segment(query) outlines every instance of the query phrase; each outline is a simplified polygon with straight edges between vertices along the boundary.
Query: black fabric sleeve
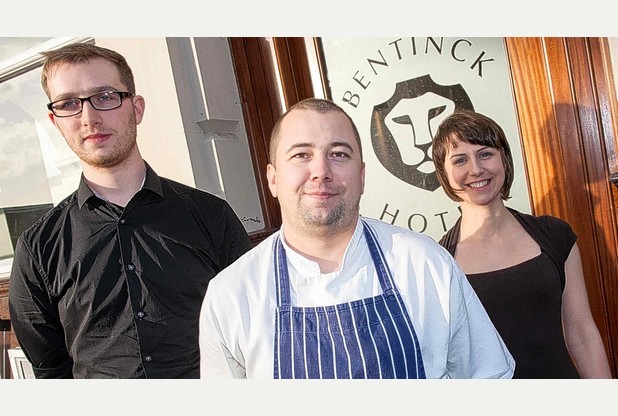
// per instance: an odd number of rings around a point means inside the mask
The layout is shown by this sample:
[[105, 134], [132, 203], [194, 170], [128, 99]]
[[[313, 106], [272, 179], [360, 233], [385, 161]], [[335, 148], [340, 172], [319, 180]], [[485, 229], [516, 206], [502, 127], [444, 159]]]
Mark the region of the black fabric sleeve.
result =
[[223, 269], [231, 264], [237, 259], [252, 248], [251, 240], [242, 223], [227, 201], [223, 201], [222, 218], [221, 226], [222, 235], [219, 253], [219, 263]]
[[50, 299], [46, 285], [46, 278], [37, 266], [30, 249], [21, 236], [16, 246], [9, 283], [9, 307], [12, 324], [19, 343], [26, 357], [32, 363], [35, 378], [73, 378], [72, 370], [73, 362], [68, 352], [64, 339], [64, 332], [60, 322], [57, 308]]
[[546, 215], [540, 216], [535, 216], [521, 213], [513, 209], [509, 209], [524, 228], [540, 246], [543, 251], [549, 255], [559, 272], [563, 291], [566, 283], [565, 270], [565, 263], [575, 242], [577, 237], [569, 224], [563, 220], [559, 218]]
[[544, 216], [549, 236], [551, 240], [556, 246], [556, 250], [562, 263], [565, 263], [577, 239], [577, 236], [570, 225], [562, 219], [550, 216]]

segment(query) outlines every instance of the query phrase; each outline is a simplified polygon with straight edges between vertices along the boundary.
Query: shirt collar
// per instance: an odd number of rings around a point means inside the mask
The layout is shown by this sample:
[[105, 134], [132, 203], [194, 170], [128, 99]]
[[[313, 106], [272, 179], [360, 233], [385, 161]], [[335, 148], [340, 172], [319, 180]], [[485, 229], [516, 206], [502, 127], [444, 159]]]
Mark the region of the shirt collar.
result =
[[[280, 238], [289, 262], [297, 269], [319, 270], [318, 263], [305, 257], [288, 246], [285, 240], [283, 225], [280, 229]], [[358, 251], [359, 244], [363, 236], [363, 227], [361, 219], [360, 215], [353, 235], [344, 253], [340, 271], [336, 272], [338, 273], [346, 267], [346, 265], [353, 261], [354, 257]]]
[[[146, 174], [144, 183], [142, 189], [147, 189], [157, 194], [162, 197], [164, 196], [160, 178], [147, 162], [144, 161], [146, 168]], [[80, 210], [86, 202], [92, 197], [96, 197], [91, 189], [86, 183], [82, 172], [77, 192], [77, 201]]]

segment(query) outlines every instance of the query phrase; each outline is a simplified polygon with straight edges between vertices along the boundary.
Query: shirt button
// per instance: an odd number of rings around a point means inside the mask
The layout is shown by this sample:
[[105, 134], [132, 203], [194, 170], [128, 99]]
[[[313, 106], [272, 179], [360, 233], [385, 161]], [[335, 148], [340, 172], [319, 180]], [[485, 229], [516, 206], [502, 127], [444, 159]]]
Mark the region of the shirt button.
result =
[[139, 319], [140, 317], [140, 319], [145, 317], [145, 312], [141, 311], [140, 311], [136, 314]]
[[124, 219], [120, 219], [120, 223], [123, 224], [127, 223], [126, 222], [126, 219], [122, 218]]
[[128, 270], [131, 271], [135, 270], [135, 266], [132, 264], [128, 264], [127, 267]]
[[147, 356], [144, 357], [144, 358], [146, 362], [150, 362], [152, 361], [152, 357], [149, 355]]

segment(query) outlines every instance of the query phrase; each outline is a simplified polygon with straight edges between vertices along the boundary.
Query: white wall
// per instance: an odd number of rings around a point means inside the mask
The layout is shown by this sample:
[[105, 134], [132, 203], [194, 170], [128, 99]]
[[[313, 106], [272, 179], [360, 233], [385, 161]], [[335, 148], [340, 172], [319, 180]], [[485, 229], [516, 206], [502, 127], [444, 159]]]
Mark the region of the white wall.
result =
[[160, 175], [194, 187], [195, 183], [190, 161], [188, 149], [180, 112], [166, 40], [163, 36], [154, 38], [94, 38], [97, 45], [115, 50], [124, 56], [133, 70], [136, 86], [136, 92], [144, 97], [146, 106], [144, 118], [138, 129], [138, 144], [143, 157], [153, 168]]

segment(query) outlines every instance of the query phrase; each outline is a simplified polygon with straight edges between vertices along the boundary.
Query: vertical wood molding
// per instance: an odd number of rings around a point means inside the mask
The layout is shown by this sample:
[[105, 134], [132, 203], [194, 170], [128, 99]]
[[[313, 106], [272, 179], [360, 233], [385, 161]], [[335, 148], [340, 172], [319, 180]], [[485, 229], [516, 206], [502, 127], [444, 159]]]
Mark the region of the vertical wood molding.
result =
[[553, 108], [553, 98], [551, 94], [551, 81], [545, 67], [545, 53], [540, 38], [506, 38], [506, 42], [513, 79], [516, 104], [521, 134], [532, 207], [535, 214], [567, 211], [567, 199], [560, 189], [566, 189], [562, 169], [563, 163], [559, 149], [559, 131], [554, 119]]
[[616, 91], [616, 80], [613, 79], [613, 73], [611, 57], [607, 38], [592, 38], [590, 42], [591, 55], [591, 59], [593, 66], [594, 76], [597, 81], [599, 106], [605, 141], [607, 160], [609, 171], [609, 180], [614, 185], [611, 190], [613, 197], [613, 201], [615, 224], [618, 224], [618, 140], [615, 138], [618, 131], [618, 103]]
[[521, 131], [533, 210], [536, 215], [547, 214], [562, 218], [571, 224], [577, 234], [592, 312], [604, 340], [614, 373], [618, 375], [618, 308], [615, 301], [618, 290], [618, 242], [616, 226], [615, 203], [612, 193], [607, 162], [606, 143], [614, 137], [613, 125], [608, 129], [603, 94], [607, 94], [607, 77], [594, 76], [593, 59], [599, 52], [599, 39], [575, 38], [506, 38]]
[[[273, 45], [272, 49], [265, 38], [250, 37], [248, 38], [229, 38], [231, 53], [235, 68], [247, 131], [249, 138], [250, 150], [253, 158], [255, 175], [266, 224], [266, 230], [260, 233], [252, 233], [252, 241], [257, 244], [281, 226], [281, 217], [277, 200], [271, 196], [267, 183], [266, 168], [268, 163], [269, 141], [273, 126], [282, 113], [282, 107], [286, 108], [305, 98], [314, 96], [304, 38], [272, 38]], [[280, 102], [280, 91], [285, 102]], [[277, 63], [277, 70], [273, 67], [273, 62]]]
[[289, 38], [275, 37], [273, 41], [276, 58], [278, 66], [285, 103], [285, 107], [288, 108], [294, 104], [306, 98], [313, 97], [314, 95], [310, 74], [308, 70], [309, 66], [307, 52], [304, 41], [304, 38], [294, 37]]
[[229, 38], [232, 59], [234, 63], [242, 106], [244, 120], [247, 127], [247, 135], [254, 166], [254, 172], [264, 216], [265, 224], [265, 231], [251, 234], [253, 245], [257, 244], [280, 227], [281, 223], [281, 218], [277, 201], [270, 193], [266, 176], [266, 167], [268, 163], [268, 151], [270, 134], [275, 122], [281, 113], [277, 82], [272, 63], [272, 58], [269, 46], [264, 38]]
[[[598, 90], [599, 109], [601, 114], [601, 119], [605, 136], [605, 141], [610, 177], [614, 177], [618, 176], [618, 142], [615, 135], [618, 131], [618, 103], [616, 93], [616, 82], [613, 78], [611, 55], [607, 38], [591, 38], [590, 42], [591, 58], [595, 79], [597, 80]], [[613, 183], [618, 186], [618, 183]]]
[[[564, 147], [563, 152], [570, 155], [569, 165], [577, 166], [577, 171], [568, 171], [570, 185], [582, 190], [577, 196], [572, 207], [580, 223], [578, 233], [580, 237], [579, 244], [596, 249], [583, 259], [587, 273], [587, 285], [593, 312], [602, 313], [600, 306], [604, 306], [608, 317], [618, 317], [615, 299], [616, 291], [618, 257], [616, 251], [618, 241], [611, 185], [609, 180], [606, 148], [605, 144], [608, 137], [613, 137], [613, 131], [607, 131], [603, 125], [603, 110], [599, 100], [599, 91], [606, 88], [602, 79], [594, 78], [591, 43], [599, 40], [582, 38], [566, 38], [566, 45], [569, 56], [569, 66], [575, 101], [576, 117], [579, 127], [578, 134], [563, 135], [562, 140]], [[613, 318], [614, 325], [608, 325], [609, 337], [617, 337], [616, 320]], [[590, 282], [593, 278], [598, 281], [598, 293], [592, 290]]]

